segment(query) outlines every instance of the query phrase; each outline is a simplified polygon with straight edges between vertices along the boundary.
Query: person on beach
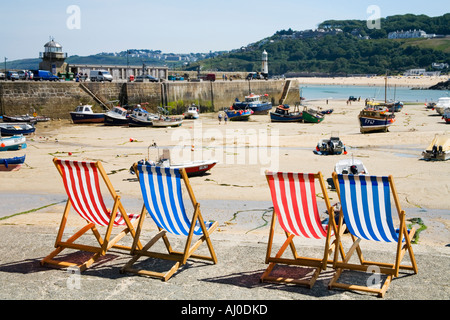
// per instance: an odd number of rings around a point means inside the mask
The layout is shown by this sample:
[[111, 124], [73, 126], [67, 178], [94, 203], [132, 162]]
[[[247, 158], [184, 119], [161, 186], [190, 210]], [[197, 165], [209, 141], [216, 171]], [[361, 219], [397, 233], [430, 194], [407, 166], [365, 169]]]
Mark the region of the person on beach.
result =
[[227, 124], [228, 118], [227, 114], [225, 112], [224, 117], [225, 126]]
[[218, 116], [219, 124], [220, 126], [222, 119], [222, 114], [219, 112]]

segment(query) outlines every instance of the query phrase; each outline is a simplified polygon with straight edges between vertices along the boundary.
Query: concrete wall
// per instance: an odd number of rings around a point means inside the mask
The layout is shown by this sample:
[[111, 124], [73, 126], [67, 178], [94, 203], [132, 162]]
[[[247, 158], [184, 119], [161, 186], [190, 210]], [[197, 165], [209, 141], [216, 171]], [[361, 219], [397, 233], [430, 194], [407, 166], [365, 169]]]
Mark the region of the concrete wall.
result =
[[[195, 103], [211, 111], [216, 111], [231, 106], [235, 98], [243, 99], [250, 92], [257, 94], [268, 94], [273, 103], [277, 105], [283, 91], [285, 81], [281, 80], [257, 81], [234, 80], [236, 81], [193, 82], [135, 83], [114, 82], [110, 83], [99, 83], [83, 82], [83, 85], [96, 95], [103, 102], [119, 100], [130, 105], [146, 102], [152, 107], [160, 105], [181, 109], [190, 104]], [[94, 105], [97, 112], [102, 110], [100, 104], [96, 102], [94, 98], [76, 82], [61, 82], [57, 83], [25, 81], [16, 81], [14, 82], [0, 82], [0, 114], [13, 115], [30, 113], [33, 108], [38, 114], [49, 116], [53, 118], [70, 118], [69, 112], [74, 110], [80, 103]], [[286, 103], [293, 103], [299, 100], [298, 89], [298, 84], [293, 80]]]

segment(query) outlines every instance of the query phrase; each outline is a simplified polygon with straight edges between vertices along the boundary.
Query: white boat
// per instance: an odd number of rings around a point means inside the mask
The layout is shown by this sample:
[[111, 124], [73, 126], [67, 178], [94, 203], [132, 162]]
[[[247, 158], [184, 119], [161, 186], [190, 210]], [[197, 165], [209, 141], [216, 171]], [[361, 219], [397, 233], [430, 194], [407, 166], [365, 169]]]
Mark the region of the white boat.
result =
[[343, 159], [337, 162], [335, 166], [334, 171], [339, 174], [344, 174], [365, 175], [369, 174], [369, 173], [367, 169], [361, 160], [357, 159], [354, 159], [353, 157], [349, 159]]
[[27, 146], [26, 142], [26, 138], [22, 135], [13, 135], [15, 136], [7, 137], [1, 137], [0, 135], [0, 151], [5, 151], [16, 150], [25, 149]]
[[129, 117], [129, 125], [132, 126], [153, 126], [153, 121], [159, 119], [159, 116], [155, 114], [151, 113], [140, 107], [138, 107], [134, 109], [132, 113]]
[[[167, 168], [178, 168], [176, 169], [184, 168], [188, 176], [190, 177], [204, 174], [212, 168], [217, 164], [217, 160], [205, 160], [191, 161], [179, 163], [172, 163], [170, 156], [170, 149], [163, 149], [162, 155], [158, 157], [157, 162], [149, 160], [142, 160], [138, 161], [138, 164], [142, 164], [160, 167]], [[130, 174], [135, 174], [132, 166], [130, 170]]]
[[114, 106], [111, 110], [105, 113], [105, 121], [104, 119], [105, 124], [110, 125], [127, 125], [128, 123], [127, 110], [119, 106]]
[[183, 122], [183, 120], [182, 118], [178, 118], [160, 115], [158, 119], [156, 119], [152, 120], [153, 126], [154, 127], [172, 127], [181, 126]]
[[450, 97], [442, 97], [438, 99], [438, 101], [434, 107], [434, 108], [439, 115], [443, 116], [445, 112], [446, 109], [450, 109]]
[[439, 160], [444, 161], [450, 159], [450, 136], [446, 135], [436, 135], [435, 137], [428, 147], [422, 153], [424, 160]]
[[71, 117], [74, 124], [83, 123], [100, 123], [104, 122], [105, 117], [105, 113], [94, 113], [92, 109], [92, 105], [79, 105], [75, 110], [75, 111], [70, 112]]
[[189, 106], [184, 115], [185, 119], [198, 119], [199, 117], [199, 111], [198, 107], [194, 104], [190, 106]]

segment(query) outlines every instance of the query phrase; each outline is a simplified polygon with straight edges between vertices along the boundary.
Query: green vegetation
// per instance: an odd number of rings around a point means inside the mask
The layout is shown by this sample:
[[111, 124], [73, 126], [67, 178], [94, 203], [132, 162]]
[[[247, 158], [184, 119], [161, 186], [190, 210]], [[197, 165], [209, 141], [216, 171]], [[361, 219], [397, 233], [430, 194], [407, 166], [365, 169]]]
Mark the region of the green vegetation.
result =
[[[419, 68], [430, 69], [433, 62], [446, 63], [450, 60], [450, 38], [418, 39], [411, 39], [393, 40], [387, 39], [388, 33], [393, 31], [421, 29], [428, 34], [450, 35], [450, 14], [431, 18], [425, 15], [413, 15], [409, 14], [389, 17], [381, 20], [381, 29], [368, 29], [366, 20], [331, 20], [325, 21], [318, 26], [326, 31], [341, 30], [324, 36], [318, 35], [300, 37], [296, 36], [297, 32], [291, 29], [278, 31], [272, 36], [240, 50], [228, 53], [215, 58], [199, 61], [204, 70], [235, 71], [259, 71], [261, 67], [261, 54], [265, 49], [269, 55], [269, 72], [273, 75], [284, 74], [288, 72], [339, 74], [384, 74], [388, 68], [391, 74], [401, 73], [408, 69]], [[190, 68], [195, 69], [198, 64], [192, 64]]]

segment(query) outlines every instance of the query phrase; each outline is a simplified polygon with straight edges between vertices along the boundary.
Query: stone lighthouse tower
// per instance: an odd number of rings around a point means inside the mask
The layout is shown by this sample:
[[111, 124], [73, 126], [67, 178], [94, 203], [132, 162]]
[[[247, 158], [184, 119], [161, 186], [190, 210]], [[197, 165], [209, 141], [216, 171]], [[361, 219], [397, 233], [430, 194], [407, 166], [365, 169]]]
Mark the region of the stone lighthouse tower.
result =
[[40, 57], [42, 60], [39, 65], [39, 70], [46, 70], [51, 72], [56, 75], [60, 72], [66, 72], [67, 64], [65, 60], [67, 57], [67, 53], [63, 53], [62, 46], [58, 43], [52, 39], [44, 45], [44, 52], [40, 52]]

